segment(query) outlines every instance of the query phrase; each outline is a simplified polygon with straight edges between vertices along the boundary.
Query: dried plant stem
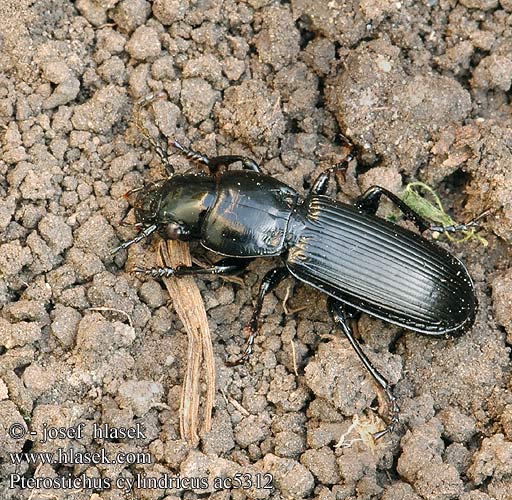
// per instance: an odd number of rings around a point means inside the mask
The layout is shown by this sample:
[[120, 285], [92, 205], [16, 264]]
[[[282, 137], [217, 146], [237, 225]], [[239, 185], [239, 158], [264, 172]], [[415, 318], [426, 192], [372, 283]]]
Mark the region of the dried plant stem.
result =
[[[207, 432], [211, 429], [211, 421], [215, 392], [215, 370], [212, 343], [204, 304], [198, 288], [193, 277], [186, 276], [179, 278], [164, 278], [163, 280], [168, 290], [176, 311], [188, 334], [188, 343], [187, 366], [182, 391], [180, 410], [180, 436], [195, 445], [199, 443], [199, 435], [198, 431], [201, 369], [202, 364], [205, 370], [204, 377], [207, 389], [204, 410], [203, 430]], [[160, 246], [160, 250], [158, 255], [159, 265], [174, 267], [181, 265], [191, 266], [191, 258], [187, 244], [177, 241], [168, 241]]]

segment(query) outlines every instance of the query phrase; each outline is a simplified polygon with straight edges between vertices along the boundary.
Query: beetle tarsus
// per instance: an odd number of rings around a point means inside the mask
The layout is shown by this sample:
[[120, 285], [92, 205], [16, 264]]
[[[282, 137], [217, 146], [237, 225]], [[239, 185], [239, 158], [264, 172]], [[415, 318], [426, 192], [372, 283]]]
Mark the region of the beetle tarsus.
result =
[[162, 91], [151, 93], [150, 93], [138, 99], [135, 104], [137, 111], [137, 108], [142, 108], [146, 107], [157, 99], [164, 98], [166, 94]]
[[491, 208], [486, 210], [473, 219], [465, 223], [450, 225], [452, 226], [439, 226], [437, 225], [429, 227], [429, 230], [436, 232], [442, 233], [447, 232], [452, 233], [462, 231], [468, 231], [476, 227], [478, 227], [480, 220], [484, 218], [495, 211], [495, 210]]
[[252, 353], [255, 340], [258, 333], [258, 325], [254, 324], [254, 316], [249, 323], [245, 328], [245, 332], [248, 334], [248, 338], [244, 352], [241, 356], [233, 361], [226, 361], [225, 363], [228, 367], [232, 367], [240, 365], [246, 362]]
[[150, 276], [156, 278], [170, 277], [176, 274], [176, 269], [169, 267], [154, 267], [150, 268], [134, 267], [133, 272]]
[[185, 146], [176, 140], [171, 141], [172, 146], [185, 156], [188, 160], [196, 162], [206, 166], [210, 168], [210, 160], [207, 156], [193, 150]]
[[128, 248], [129, 246], [142, 240], [146, 238], [150, 235], [156, 230], [157, 226], [154, 224], [144, 229], [141, 233], [134, 238], [123, 243], [114, 249], [110, 252], [112, 256], [122, 249]]
[[386, 428], [381, 431], [371, 434], [375, 441], [376, 440], [380, 439], [388, 433], [392, 433], [395, 429], [399, 422], [399, 415], [400, 409], [397, 402], [397, 399], [388, 388], [385, 392], [387, 397], [390, 404], [390, 408], [392, 417], [389, 423]]

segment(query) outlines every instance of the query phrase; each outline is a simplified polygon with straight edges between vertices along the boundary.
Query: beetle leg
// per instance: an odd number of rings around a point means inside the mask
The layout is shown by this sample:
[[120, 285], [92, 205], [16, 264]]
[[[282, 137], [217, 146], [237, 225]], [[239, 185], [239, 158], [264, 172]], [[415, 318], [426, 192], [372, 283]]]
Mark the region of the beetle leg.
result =
[[134, 243], [136, 243], [146, 238], [150, 235], [156, 230], [157, 226], [154, 224], [146, 228], [138, 235], [134, 238], [123, 243], [111, 251], [111, 255], [115, 254], [119, 251], [128, 247]]
[[332, 297], [329, 297], [327, 302], [328, 308], [335, 322], [339, 325], [365, 367], [369, 372], [377, 383], [382, 389], [386, 395], [392, 412], [392, 417], [388, 426], [383, 430], [373, 434], [374, 439], [378, 439], [382, 437], [386, 434], [393, 431], [399, 420], [399, 407], [396, 398], [392, 392], [389, 383], [381, 373], [374, 367], [369, 359], [364, 352], [360, 344], [355, 338], [349, 325], [346, 316], [345, 305]]
[[193, 150], [183, 145], [179, 142], [175, 140], [171, 141], [171, 143], [174, 148], [175, 148], [184, 156], [189, 160], [207, 166], [212, 174], [214, 173], [210, 167], [210, 160], [207, 156]]
[[284, 279], [289, 276], [289, 270], [285, 267], [279, 267], [270, 270], [266, 273], [261, 282], [257, 299], [252, 316], [246, 327], [249, 335], [244, 352], [240, 358], [232, 362], [225, 362], [229, 366], [234, 366], [242, 363], [247, 360], [252, 352], [255, 339], [258, 333], [258, 328], [264, 297], [269, 293]]
[[450, 232], [467, 231], [478, 226], [480, 220], [488, 215], [494, 211], [494, 209], [487, 209], [479, 215], [466, 223], [459, 224], [448, 226], [430, 226], [428, 230], [435, 231], [441, 233], [446, 232]]
[[242, 164], [242, 169], [249, 170], [260, 173], [261, 171], [259, 166], [256, 161], [250, 158], [245, 156], [231, 155], [226, 155], [224, 156], [218, 156], [210, 159], [210, 165], [215, 165], [217, 169], [222, 165], [228, 166], [236, 162], [240, 161]]
[[378, 209], [382, 195], [386, 196], [389, 200], [397, 206], [407, 219], [412, 221], [418, 228], [422, 232], [431, 228], [430, 223], [423, 217], [411, 208], [397, 196], [395, 194], [380, 186], [372, 186], [356, 200], [355, 205], [358, 209], [370, 214], [375, 215]]
[[354, 158], [353, 154], [349, 153], [345, 158], [345, 159], [329, 168], [320, 174], [314, 182], [310, 190], [310, 195], [323, 195], [326, 193], [331, 175], [340, 170], [345, 170], [348, 166], [348, 165]]
[[179, 141], [172, 141], [172, 145], [177, 149], [188, 159], [204, 165], [208, 167], [210, 174], [215, 175], [221, 166], [227, 166], [240, 160], [243, 168], [257, 172], [261, 172], [259, 166], [253, 159], [244, 156], [230, 155], [220, 156], [209, 158], [201, 153], [194, 151], [178, 142]]
[[154, 267], [150, 268], [134, 267], [133, 272], [140, 274], [150, 275], [154, 278], [168, 277], [173, 276], [177, 277], [193, 275], [218, 275], [220, 276], [235, 275], [243, 271], [253, 259], [245, 259], [229, 257], [222, 259], [214, 265], [206, 268], [197, 265], [187, 266], [180, 266], [175, 268], [169, 267]]

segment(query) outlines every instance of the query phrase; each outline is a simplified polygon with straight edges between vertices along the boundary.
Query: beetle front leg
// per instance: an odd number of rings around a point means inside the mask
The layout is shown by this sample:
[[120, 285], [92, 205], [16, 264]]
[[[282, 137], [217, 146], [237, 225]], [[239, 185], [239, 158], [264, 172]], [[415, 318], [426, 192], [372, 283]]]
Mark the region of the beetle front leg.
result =
[[261, 170], [259, 166], [256, 161], [251, 158], [245, 156], [233, 155], [225, 155], [223, 156], [218, 156], [210, 159], [210, 164], [216, 166], [214, 167], [218, 169], [221, 165], [228, 166], [238, 161], [242, 163], [242, 168], [246, 170], [250, 170], [261, 174]]
[[339, 325], [365, 367], [385, 393], [391, 409], [392, 417], [388, 426], [383, 430], [373, 434], [374, 439], [378, 439], [382, 437], [386, 434], [393, 431], [399, 420], [399, 407], [396, 398], [392, 392], [389, 383], [381, 373], [374, 367], [369, 359], [364, 352], [361, 346], [354, 336], [347, 320], [347, 314], [345, 310], [345, 305], [332, 297], [329, 297], [327, 302], [328, 308], [335, 322]]
[[252, 316], [246, 327], [249, 335], [244, 353], [240, 358], [233, 362], [227, 362], [227, 366], [234, 366], [246, 361], [252, 352], [255, 339], [258, 333], [259, 321], [261, 313], [264, 297], [274, 289], [284, 279], [289, 276], [289, 270], [285, 267], [279, 267], [268, 271], [262, 280], [257, 299]]
[[135, 243], [137, 243], [151, 235], [157, 228], [156, 224], [147, 227], [141, 231], [141, 233], [134, 238], [123, 243], [111, 251], [110, 254], [113, 255], [120, 251], [122, 249], [128, 248], [130, 246]]
[[174, 140], [171, 144], [177, 149], [188, 159], [206, 166], [209, 170], [210, 174], [215, 175], [221, 166], [228, 166], [233, 163], [240, 161], [242, 164], [243, 169], [251, 170], [260, 173], [260, 166], [252, 159], [244, 156], [232, 155], [217, 156], [210, 158], [203, 154], [195, 151]]
[[187, 266], [180, 266], [175, 268], [169, 267], [156, 267], [148, 268], [134, 267], [133, 272], [150, 276], [154, 278], [170, 277], [172, 276], [177, 277], [195, 275], [211, 275], [226, 276], [239, 274], [246, 268], [253, 259], [244, 259], [229, 257], [221, 260], [212, 266], [204, 268], [197, 265]]

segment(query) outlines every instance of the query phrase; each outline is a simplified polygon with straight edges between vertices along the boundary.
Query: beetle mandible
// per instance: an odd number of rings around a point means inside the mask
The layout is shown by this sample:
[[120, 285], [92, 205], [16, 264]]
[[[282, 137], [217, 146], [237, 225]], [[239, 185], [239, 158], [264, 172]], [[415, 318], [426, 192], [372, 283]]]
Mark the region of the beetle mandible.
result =
[[[141, 230], [139, 235], [115, 248], [114, 253], [157, 232], [165, 239], [197, 240], [206, 248], [224, 257], [213, 266], [134, 268], [135, 272], [154, 277], [196, 275], [233, 275], [242, 272], [254, 258], [281, 256], [282, 265], [271, 270], [262, 279], [253, 313], [248, 325], [249, 336], [244, 353], [237, 362], [245, 360], [252, 351], [264, 297], [289, 275], [326, 293], [328, 310], [373, 378], [386, 394], [392, 414], [388, 427], [374, 435], [376, 440], [394, 429], [399, 420], [399, 407], [388, 382], [371, 363], [352, 332], [348, 318], [360, 311], [410, 330], [433, 336], [459, 333], [473, 325], [477, 304], [473, 283], [463, 263], [441, 247], [413, 232], [376, 216], [381, 197], [386, 196], [422, 232], [429, 230], [440, 232], [465, 230], [476, 225], [482, 215], [467, 223], [446, 227], [432, 225], [394, 194], [379, 186], [370, 187], [352, 206], [325, 196], [330, 177], [354, 158], [350, 153], [342, 162], [328, 169], [318, 177], [304, 198], [289, 186], [268, 175], [264, 175], [255, 161], [245, 156], [229, 155], [209, 158], [173, 140], [172, 145], [190, 160], [207, 167], [210, 172], [175, 175], [164, 149], [150, 136], [137, 116], [137, 122], [163, 161], [170, 176], [139, 192], [135, 207], [136, 224]], [[241, 162], [242, 170], [220, 170], [236, 162]]]

